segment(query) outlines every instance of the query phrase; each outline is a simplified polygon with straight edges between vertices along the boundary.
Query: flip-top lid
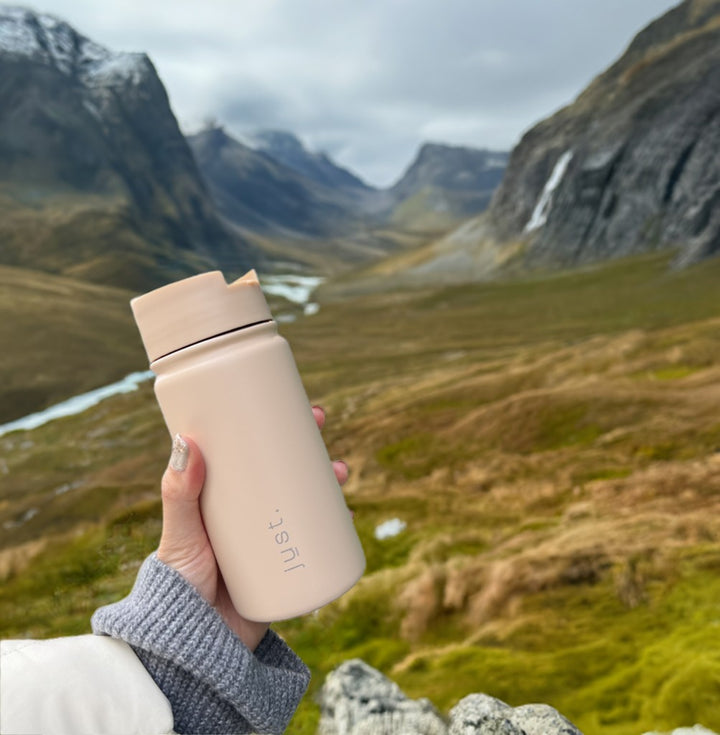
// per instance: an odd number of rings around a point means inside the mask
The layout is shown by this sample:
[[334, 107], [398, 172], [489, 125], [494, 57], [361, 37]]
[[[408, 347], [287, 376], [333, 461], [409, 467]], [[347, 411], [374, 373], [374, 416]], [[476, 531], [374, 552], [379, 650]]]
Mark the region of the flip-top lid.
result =
[[240, 328], [273, 319], [260, 286], [256, 272], [252, 270], [229, 285], [220, 271], [213, 271], [195, 276], [161, 287], [131, 300], [131, 307], [150, 362], [180, 349], [212, 337]]

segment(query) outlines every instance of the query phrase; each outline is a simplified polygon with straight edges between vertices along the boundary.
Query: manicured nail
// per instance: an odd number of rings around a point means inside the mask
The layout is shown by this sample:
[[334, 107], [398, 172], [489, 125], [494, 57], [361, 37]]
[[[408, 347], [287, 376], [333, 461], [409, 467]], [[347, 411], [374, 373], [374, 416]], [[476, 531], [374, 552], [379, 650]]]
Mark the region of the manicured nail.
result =
[[172, 451], [169, 463], [170, 468], [176, 471], [181, 472], [186, 469], [188, 462], [189, 448], [187, 444], [180, 434], [176, 434], [173, 440]]

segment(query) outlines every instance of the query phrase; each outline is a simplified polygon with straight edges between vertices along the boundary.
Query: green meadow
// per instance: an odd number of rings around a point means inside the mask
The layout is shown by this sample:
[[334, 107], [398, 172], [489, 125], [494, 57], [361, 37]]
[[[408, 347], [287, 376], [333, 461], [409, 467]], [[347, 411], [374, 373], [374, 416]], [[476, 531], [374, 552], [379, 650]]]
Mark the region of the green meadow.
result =
[[[328, 415], [325, 436], [332, 456], [345, 458], [352, 471], [345, 490], [368, 558], [367, 574], [350, 593], [313, 615], [275, 626], [313, 670], [311, 687], [289, 731], [313, 734], [320, 715], [314, 697], [326, 673], [347, 658], [359, 656], [391, 677], [412, 697], [428, 696], [443, 713], [466, 694], [483, 690], [514, 705], [544, 701], [558, 708], [588, 735], [633, 735], [698, 723], [720, 730], [720, 258], [674, 272], [667, 254], [654, 254], [567, 273], [538, 275], [511, 282], [396, 291], [388, 281], [386, 291], [325, 303], [317, 314], [280, 327], [294, 349], [311, 402], [324, 405]], [[91, 611], [128, 593], [141, 560], [157, 545], [160, 528], [159, 480], [169, 453], [169, 440], [148, 383], [136, 392], [111, 398], [80, 415], [0, 437], [0, 635], [44, 637], [88, 632]], [[375, 527], [395, 517], [407, 526], [393, 538], [375, 539]]]

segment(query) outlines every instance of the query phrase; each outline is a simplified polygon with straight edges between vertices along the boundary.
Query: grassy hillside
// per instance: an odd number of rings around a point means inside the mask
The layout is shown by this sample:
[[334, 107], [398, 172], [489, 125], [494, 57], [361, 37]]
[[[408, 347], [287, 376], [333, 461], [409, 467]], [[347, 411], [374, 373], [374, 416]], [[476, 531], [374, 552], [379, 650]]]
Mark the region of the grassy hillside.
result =
[[[514, 704], [541, 700], [556, 706], [588, 734], [625, 735], [698, 723], [720, 730], [720, 422], [720, 259], [678, 273], [667, 270], [666, 256], [651, 256], [532, 281], [378, 294], [324, 306], [316, 316], [282, 327], [296, 353], [312, 401], [325, 404], [329, 417], [326, 436], [332, 455], [346, 457], [352, 469], [347, 491], [368, 558], [368, 573], [352, 592], [317, 615], [276, 626], [312, 668], [314, 692], [328, 670], [350, 656], [360, 656], [395, 679], [412, 696], [428, 696], [444, 711], [468, 692], [485, 691]], [[160, 526], [158, 484], [170, 443], [147, 384], [135, 393], [111, 399], [85, 414], [0, 438], [0, 520], [2, 524], [0, 634], [44, 636], [87, 631], [91, 610], [126, 593], [142, 558], [156, 545]], [[313, 733], [319, 713], [310, 693], [292, 724], [291, 732]], [[397, 516], [408, 524], [401, 535], [380, 541], [372, 534], [377, 524]]]
[[[50, 184], [44, 188], [31, 187], [25, 190], [0, 184], [0, 240], [4, 244], [0, 256], [3, 265], [41, 271], [84, 281], [138, 291], [148, 290], [166, 282], [214, 267], [226, 252], [216, 252], [217, 259], [177, 243], [192, 236], [186, 233], [174, 239], [163, 227], [174, 227], [183, 232], [172, 204], [159, 195], [156, 204], [158, 211], [153, 223], [144, 221], [122, 195], [98, 194], [94, 195], [54, 189]], [[248, 255], [237, 259], [238, 268], [251, 259]], [[217, 248], [227, 247], [227, 237], [224, 233]]]
[[[128, 301], [140, 292], [126, 290], [15, 267], [0, 266], [0, 339], [5, 348], [0, 359], [0, 424], [25, 416], [76, 395], [111, 383], [132, 372], [147, 369], [147, 359]], [[302, 308], [277, 295], [268, 299], [274, 314], [301, 315]]]
[[0, 362], [0, 424], [28, 414], [76, 394], [104, 385], [144, 367], [146, 360], [130, 311], [129, 300], [133, 294], [122, 289], [85, 283], [71, 279], [8, 266], [0, 266], [0, 342], [3, 346]]

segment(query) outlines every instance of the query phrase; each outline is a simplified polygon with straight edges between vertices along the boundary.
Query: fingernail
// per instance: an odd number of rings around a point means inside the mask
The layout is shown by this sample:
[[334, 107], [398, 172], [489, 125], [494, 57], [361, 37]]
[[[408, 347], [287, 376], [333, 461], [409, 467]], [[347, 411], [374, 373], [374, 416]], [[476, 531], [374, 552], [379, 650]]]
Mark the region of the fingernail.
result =
[[181, 472], [185, 470], [188, 463], [189, 447], [183, 438], [180, 434], [176, 434], [173, 440], [171, 457], [169, 463], [170, 468], [176, 471]]

